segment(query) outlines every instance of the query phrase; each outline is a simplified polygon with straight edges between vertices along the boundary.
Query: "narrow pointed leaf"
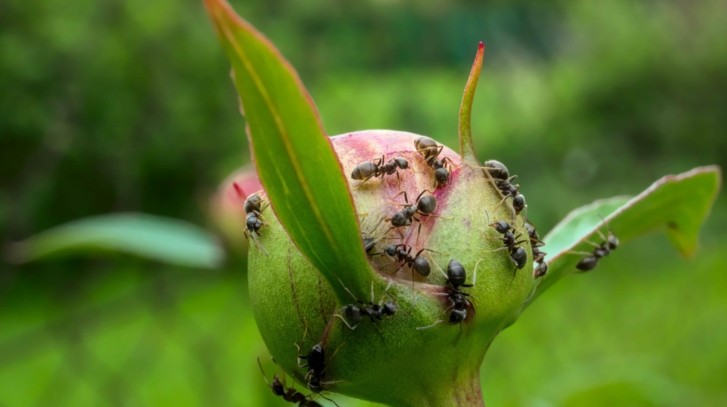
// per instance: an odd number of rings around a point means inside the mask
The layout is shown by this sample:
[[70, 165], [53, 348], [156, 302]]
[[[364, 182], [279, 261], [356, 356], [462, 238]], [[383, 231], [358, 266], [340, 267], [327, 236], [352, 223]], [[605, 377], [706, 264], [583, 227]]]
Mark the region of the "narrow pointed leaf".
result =
[[213, 268], [218, 267], [225, 256], [216, 238], [197, 226], [178, 220], [137, 213], [124, 213], [90, 217], [70, 222], [47, 230], [25, 240], [10, 246], [9, 257], [11, 261], [22, 263], [62, 254], [106, 251], [126, 253], [166, 263], [190, 267]]
[[363, 248], [353, 203], [344, 175], [330, 141], [323, 130], [315, 106], [295, 71], [274, 46], [248, 23], [237, 16], [224, 0], [206, 0], [206, 5], [232, 66], [232, 76], [241, 100], [242, 109], [248, 125], [248, 134], [257, 171], [277, 217], [297, 246], [320, 271], [339, 294], [339, 298], [350, 298], [340, 287], [340, 280], [355, 294], [365, 298], [367, 286], [370, 282], [369, 267]]
[[544, 238], [546, 245], [543, 250], [548, 253], [548, 273], [543, 278], [530, 302], [563, 276], [578, 271], [575, 266], [583, 256], [568, 253], [573, 251], [592, 252], [594, 247], [587, 242], [599, 243], [604, 241], [599, 232], [606, 234], [610, 229], [619, 240], [622, 245], [639, 236], [656, 231], [663, 231], [682, 255], [691, 256], [697, 249], [699, 232], [710, 211], [721, 185], [720, 169], [714, 166], [696, 168], [682, 174], [666, 176], [657, 181], [639, 195], [632, 198], [626, 197], [617, 197], [598, 201], [573, 211]]
[[483, 63], [484, 51], [484, 46], [483, 42], [479, 42], [477, 52], [464, 91], [459, 113], [459, 132], [460, 154], [465, 161], [473, 165], [479, 165], [477, 159], [471, 131], [471, 115], [473, 102], [476, 89]]

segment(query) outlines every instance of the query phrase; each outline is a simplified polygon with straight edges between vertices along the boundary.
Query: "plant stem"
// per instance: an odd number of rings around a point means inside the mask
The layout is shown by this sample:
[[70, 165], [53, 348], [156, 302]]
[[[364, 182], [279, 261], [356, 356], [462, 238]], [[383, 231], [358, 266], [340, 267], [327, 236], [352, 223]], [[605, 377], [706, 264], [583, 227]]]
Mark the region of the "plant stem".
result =
[[[485, 407], [481, 386], [479, 371], [469, 376], [461, 377], [456, 378], [453, 382], [449, 382], [450, 386], [444, 386], [433, 389], [428, 389], [427, 393], [422, 393], [420, 398], [409, 401], [403, 405], [410, 406], [452, 407]], [[446, 384], [446, 379], [443, 379], [442, 385]]]

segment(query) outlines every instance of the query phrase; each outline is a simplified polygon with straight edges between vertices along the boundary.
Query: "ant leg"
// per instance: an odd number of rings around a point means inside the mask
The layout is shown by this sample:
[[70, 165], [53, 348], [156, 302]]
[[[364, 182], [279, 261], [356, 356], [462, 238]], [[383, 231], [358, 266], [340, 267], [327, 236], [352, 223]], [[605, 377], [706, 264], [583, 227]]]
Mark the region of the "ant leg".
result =
[[392, 278], [387, 278], [388, 282], [386, 288], [385, 287], [385, 292], [388, 291], [393, 284], [394, 283], [394, 279]]
[[374, 282], [372, 278], [370, 290], [371, 290], [371, 302], [373, 305], [374, 299]]
[[451, 168], [451, 166], [455, 166], [454, 165], [452, 161], [449, 157], [445, 157], [441, 160], [441, 164], [446, 168]]
[[300, 362], [303, 358], [300, 357], [301, 348], [302, 342], [304, 342], [307, 335], [308, 327], [307, 322], [304, 318], [303, 322], [304, 324], [304, 334], [302, 339], [301, 340], [301, 345], [296, 342], [294, 342], [294, 346], [296, 347], [298, 355], [297, 359], [297, 363], [299, 368], [303, 368], [303, 367]]
[[[493, 211], [496, 211], [499, 207], [502, 204], [511, 196], [503, 194], [504, 196], [502, 200], [493, 208]], [[514, 208], [511, 207], [511, 218], [513, 218], [516, 216], [518, 215], [514, 214], [515, 211]]]
[[[341, 407], [335, 401], [319, 393], [320, 397], [321, 397], [328, 401], [332, 403], [337, 407]], [[330, 382], [320, 383], [323, 384], [328, 385], [336, 383], [341, 381], [333, 381], [335, 382]]]
[[254, 242], [255, 246], [257, 246], [259, 250], [261, 250], [265, 256], [269, 256], [263, 245], [257, 239], [256, 235], [249, 231], [249, 230], [245, 229], [244, 232], [246, 239], [251, 240]]
[[[437, 268], [442, 274], [445, 278], [446, 279], [448, 279], [448, 277], [445, 271], [439, 266], [437, 262], [433, 262]], [[443, 295], [449, 295], [446, 293], [440, 293]]]
[[338, 318], [351, 330], [355, 330], [360, 323], [355, 324], [357, 325], [352, 326], [347, 322], [343, 316], [334, 313], [333, 316]]
[[421, 227], [422, 225], [420, 220], [418, 219], [416, 220], [418, 221], [417, 236], [415, 242], [416, 245], [418, 245], [418, 240], [420, 235]]
[[265, 380], [266, 385], [271, 386], [267, 379], [266, 375], [264, 371], [259, 357], [257, 357], [257, 361], [261, 372], [263, 376], [264, 382]]
[[[340, 349], [341, 347], [345, 345], [345, 343], [343, 343], [337, 347], [329, 358], [329, 361], [333, 360], [336, 355]], [[332, 383], [336, 383], [334, 382], [329, 382]]]
[[432, 193], [433, 191], [428, 190], [430, 189], [426, 189], [424, 190], [419, 194], [414, 202], [418, 202], [422, 195], [427, 192]]
[[507, 246], [503, 246], [498, 248], [485, 250], [488, 251], [492, 252], [496, 251], [507, 250], [508, 248]]
[[405, 206], [409, 205], [409, 203], [407, 193], [405, 190], [403, 190], [401, 191], [392, 197], [393, 198], [395, 198], [403, 194], [404, 195], [404, 199], [406, 203], [407, 204], [401, 205], [403, 204], [398, 204], [394, 202], [391, 202], [398, 205]]
[[421, 327], [416, 327], [415, 329], [420, 331], [432, 328], [444, 322], [444, 320], [440, 320], [442, 319], [435, 321], [433, 324]]
[[473, 286], [476, 285], [477, 271], [479, 264], [485, 259], [481, 259], [476, 262], [475, 267], [473, 273], [473, 279], [472, 284]]
[[339, 277], [338, 280], [341, 285], [351, 296], [354, 300], [358, 300], [357, 299], [353, 294], [345, 285], [340, 279]]
[[593, 253], [589, 252], [579, 251], [568, 251], [565, 253], [580, 256], [593, 256]]

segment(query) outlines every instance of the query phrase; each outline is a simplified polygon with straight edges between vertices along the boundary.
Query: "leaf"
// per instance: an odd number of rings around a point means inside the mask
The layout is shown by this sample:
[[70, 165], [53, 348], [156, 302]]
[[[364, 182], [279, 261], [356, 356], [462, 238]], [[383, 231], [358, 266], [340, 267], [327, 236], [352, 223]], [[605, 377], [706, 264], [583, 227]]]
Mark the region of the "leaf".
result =
[[350, 297], [339, 285], [339, 280], [360, 298], [365, 298], [371, 274], [361, 242], [361, 237], [353, 203], [343, 171], [331, 144], [323, 130], [315, 106], [295, 71], [274, 46], [248, 23], [237, 16], [224, 0], [206, 0], [206, 6], [232, 64], [232, 75], [241, 100], [242, 109], [248, 125], [248, 135], [259, 176], [277, 217], [296, 245], [326, 278], [342, 299]]
[[706, 220], [719, 190], [721, 182], [720, 168], [716, 166], [698, 167], [682, 174], [666, 176], [657, 181], [636, 197], [618, 197], [596, 201], [589, 205], [574, 210], [548, 233], [543, 240], [546, 244], [542, 250], [548, 253], [548, 272], [541, 280], [533, 296], [529, 299], [528, 304], [560, 278], [569, 273], [578, 272], [575, 266], [583, 256], [570, 253], [571, 251], [592, 252], [594, 247], [587, 241], [598, 243], [604, 241], [599, 232], [606, 234], [608, 230], [612, 231], [622, 244], [642, 235], [656, 231], [664, 231], [677, 249], [685, 256], [692, 256], [697, 248], [699, 231]]
[[471, 115], [473, 102], [476, 89], [483, 63], [484, 53], [484, 44], [480, 41], [478, 45], [478, 49], [464, 91], [459, 113], [459, 134], [460, 154], [464, 160], [475, 166], [479, 165], [476, 155], [471, 130]]
[[215, 237], [198, 227], [183, 221], [138, 213], [121, 213], [80, 219], [47, 230], [25, 240], [10, 246], [9, 257], [13, 262], [23, 263], [71, 252], [92, 252], [102, 250], [117, 251], [176, 265], [205, 268], [215, 268], [222, 262], [224, 254]]

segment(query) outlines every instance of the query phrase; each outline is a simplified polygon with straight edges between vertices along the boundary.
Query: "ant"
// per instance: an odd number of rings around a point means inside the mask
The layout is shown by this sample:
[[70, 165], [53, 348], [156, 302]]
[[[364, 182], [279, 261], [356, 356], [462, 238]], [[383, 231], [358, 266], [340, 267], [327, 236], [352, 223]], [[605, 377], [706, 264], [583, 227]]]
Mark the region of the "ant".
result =
[[517, 240], [522, 234], [514, 235], [512, 231], [512, 226], [508, 223], [502, 220], [500, 220], [489, 225], [492, 227], [499, 233], [504, 236], [500, 239], [504, 242], [504, 247], [495, 250], [507, 249], [511, 260], [517, 269], [522, 269], [527, 262], [527, 252], [521, 247], [516, 246], [526, 241], [524, 240]]
[[360, 163], [352, 170], [351, 178], [355, 180], [362, 180], [361, 185], [373, 177], [382, 177], [386, 175], [396, 174], [398, 180], [399, 178], [398, 169], [408, 169], [409, 165], [406, 159], [399, 157], [392, 158], [388, 162], [384, 163], [384, 156], [373, 160]]
[[507, 167], [499, 161], [495, 160], [488, 160], [484, 163], [484, 167], [493, 179], [497, 188], [504, 196], [503, 201], [509, 197], [513, 199], [512, 204], [516, 215], [520, 214], [521, 211], [527, 207], [525, 197], [519, 191], [519, 184], [512, 184], [512, 181], [517, 178], [517, 175], [510, 176]]
[[547, 253], [540, 250], [540, 247], [544, 246], [545, 244], [540, 238], [534, 225], [526, 220], [525, 227], [528, 233], [533, 255], [533, 262], [537, 263], [533, 273], [534, 278], [538, 278], [543, 276], [547, 273], [548, 267], [547, 263], [544, 260]]
[[509, 177], [509, 172], [506, 166], [502, 162], [495, 160], [488, 160], [484, 163], [484, 167], [488, 172], [493, 179], [500, 180], [507, 180]]
[[429, 249], [420, 249], [415, 255], [411, 256], [412, 247], [404, 244], [392, 244], [387, 246], [384, 251], [388, 256], [393, 258], [402, 264], [402, 268], [405, 265], [422, 276], [427, 277], [430, 273], [431, 270], [430, 265], [426, 258], [419, 255], [424, 251]]
[[251, 238], [262, 251], [267, 255], [266, 251], [262, 245], [258, 240], [260, 228], [265, 225], [260, 214], [256, 210], [247, 214], [246, 223], [246, 229], [244, 232], [247, 239]]
[[[361, 219], [361, 237], [364, 248], [367, 255], [372, 256], [379, 254], [374, 251], [377, 245], [383, 238], [383, 236], [376, 236], [376, 232], [385, 218], [384, 214], [372, 221], [368, 214]], [[367, 232], [363, 230], [367, 228]]]
[[[267, 207], [263, 204], [263, 200], [258, 193], [253, 193], [245, 200], [244, 205], [244, 209], [246, 214], [255, 212], [260, 213]], [[236, 184], [234, 184], [236, 188], [240, 187]]]
[[432, 138], [422, 136], [416, 139], [414, 143], [417, 150], [424, 158], [427, 165], [434, 169], [435, 182], [434, 187], [436, 188], [447, 184], [449, 180], [451, 172], [450, 168], [451, 164], [451, 160], [448, 156], [440, 160], [438, 158], [439, 154], [443, 151], [443, 146], [436, 143]]
[[435, 182], [434, 186], [435, 188], [446, 185], [449, 181], [451, 170], [449, 169], [451, 162], [448, 156], [444, 158], [440, 161], [435, 157], [430, 157], [428, 160], [430, 167], [434, 168]]
[[[297, 355], [298, 367], [306, 369], [306, 373], [303, 379], [305, 380], [307, 389], [318, 394], [325, 399], [331, 402], [338, 407], [337, 403], [322, 394], [325, 389], [324, 386], [335, 382], [323, 382], [326, 373], [325, 356], [325, 351], [323, 345], [323, 340], [313, 345], [306, 355]], [[327, 337], [329, 328], [331, 325], [329, 322], [323, 336]], [[294, 343], [299, 354], [301, 352], [299, 343]], [[304, 334], [304, 340], [308, 330], [306, 323]], [[301, 365], [301, 360], [306, 362]], [[338, 352], [337, 348], [333, 356]]]
[[[266, 251], [262, 245], [257, 239], [259, 236], [260, 229], [265, 225], [261, 212], [268, 207], [258, 193], [253, 193], [244, 200], [244, 209], [246, 213], [246, 218], [244, 234], [247, 239], [251, 238], [264, 254], [267, 255]], [[233, 186], [238, 196], [242, 197], [244, 194], [239, 184], [233, 182]]]
[[436, 158], [440, 154], [443, 149], [443, 145], [436, 144], [438, 143], [431, 138], [424, 136], [415, 139], [414, 144], [416, 149], [424, 158], [429, 165], [429, 158]]
[[[381, 303], [374, 303], [373, 284], [372, 280], [371, 295], [371, 301], [367, 304], [362, 301], [357, 299], [359, 305], [353, 304], [348, 304], [343, 307], [343, 316], [336, 314], [333, 316], [340, 318], [349, 329], [355, 330], [364, 316], [368, 316], [372, 323], [382, 320], [386, 316], [393, 316], [398, 310], [396, 303], [392, 301], [388, 301]], [[350, 295], [355, 298], [351, 292], [346, 288]], [[355, 325], [352, 326], [348, 321], [352, 321]]]
[[277, 375], [273, 376], [272, 384], [268, 383], [266, 376], [259, 358], [258, 357], [257, 361], [266, 383], [272, 390], [274, 395], [282, 397], [286, 401], [294, 403], [298, 403], [298, 407], [322, 407], [322, 405], [310, 399], [310, 397], [303, 394], [292, 387], [286, 389], [284, 381], [281, 381]]
[[453, 259], [448, 263], [447, 272], [448, 300], [450, 301], [452, 309], [448, 320], [452, 324], [460, 323], [466, 320], [468, 308], [472, 307], [472, 302], [469, 300], [470, 294], [461, 291], [459, 287], [473, 287], [476, 279], [476, 270], [473, 284], [466, 284], [466, 272], [462, 264]]
[[416, 204], [411, 204], [409, 203], [406, 191], [402, 191], [406, 204], [404, 204], [404, 209], [394, 214], [391, 218], [387, 219], [391, 224], [393, 228], [406, 226], [410, 226], [414, 220], [419, 222], [418, 234], [421, 229], [421, 222], [419, 218], [415, 217], [416, 214], [427, 216], [435, 216], [431, 214], [436, 210], [437, 204], [436, 198], [432, 195], [423, 195], [429, 190], [423, 190], [416, 199]]
[[322, 343], [316, 343], [306, 355], [298, 355], [299, 360], [303, 360], [306, 362], [300, 367], [308, 369], [305, 376], [308, 389], [316, 393], [319, 393], [323, 391], [322, 379], [325, 375], [326, 368], [325, 365], [325, 352]]
[[577, 263], [576, 268], [581, 271], [590, 271], [596, 267], [600, 259], [608, 255], [619, 246], [620, 242], [610, 229], [607, 236], [605, 236], [598, 230], [599, 235], [603, 239], [603, 243], [597, 244], [588, 241], [588, 243], [595, 247], [591, 253], [585, 252], [574, 252], [574, 254], [583, 254], [587, 255]]
[[545, 276], [548, 270], [548, 266], [547, 263], [543, 261], [544, 262], [539, 262], [535, 268], [534, 267], [533, 276], [535, 278], [539, 278]]
[[513, 185], [512, 182], [518, 175], [514, 175], [502, 180], [498, 178], [495, 182], [497, 187], [504, 196], [503, 200], [508, 197], [512, 197], [512, 204], [516, 215], [520, 214], [521, 211], [527, 206], [524, 195], [519, 192], [519, 185], [517, 184]]
[[[441, 294], [446, 296], [450, 304], [447, 309], [450, 311], [448, 320], [450, 324], [459, 324], [465, 321], [468, 316], [468, 310], [474, 310], [471, 294], [462, 291], [461, 288], [473, 287], [476, 282], [476, 271], [480, 261], [476, 265], [472, 284], [466, 284], [466, 271], [463, 265], [455, 259], [451, 259], [447, 266], [446, 279], [446, 292]], [[428, 326], [415, 328], [419, 330], [429, 329], [445, 321], [439, 320]]]

